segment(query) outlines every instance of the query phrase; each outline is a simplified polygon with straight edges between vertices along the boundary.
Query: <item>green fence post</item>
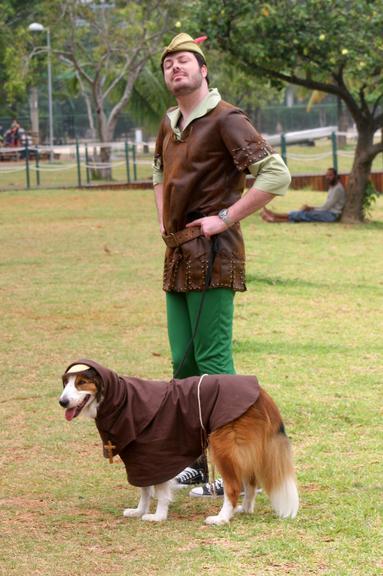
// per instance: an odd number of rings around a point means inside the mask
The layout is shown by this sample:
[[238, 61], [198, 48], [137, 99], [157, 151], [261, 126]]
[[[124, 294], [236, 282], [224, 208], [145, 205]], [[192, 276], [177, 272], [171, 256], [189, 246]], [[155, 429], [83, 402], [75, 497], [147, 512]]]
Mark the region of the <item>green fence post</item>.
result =
[[336, 134], [337, 133], [333, 132], [331, 134], [332, 147], [333, 165], [334, 169], [338, 172], [338, 166], [337, 147], [337, 141]]
[[89, 145], [85, 144], [85, 156], [86, 168], [86, 172], [87, 184], [90, 184], [90, 178], [89, 161], [88, 146]]
[[76, 137], [76, 155], [77, 167], [77, 171], [78, 187], [80, 187], [80, 189], [82, 185], [81, 180], [81, 165], [80, 152], [78, 139]]
[[287, 146], [285, 134], [282, 133], [280, 138], [281, 154], [282, 158], [287, 166]]
[[125, 158], [126, 162], [127, 180], [129, 184], [131, 180], [130, 172], [129, 157], [129, 148], [128, 143], [125, 139]]
[[29, 160], [29, 155], [28, 140], [26, 139], [24, 151], [25, 155], [26, 178], [27, 189], [30, 189], [30, 179]]
[[39, 186], [40, 186], [40, 172], [39, 159], [40, 161], [39, 152], [39, 148], [37, 144], [36, 146], [35, 164], [36, 172], [36, 185]]
[[137, 181], [137, 170], [136, 151], [136, 146], [134, 143], [132, 146], [133, 165], [133, 169], [134, 181]]

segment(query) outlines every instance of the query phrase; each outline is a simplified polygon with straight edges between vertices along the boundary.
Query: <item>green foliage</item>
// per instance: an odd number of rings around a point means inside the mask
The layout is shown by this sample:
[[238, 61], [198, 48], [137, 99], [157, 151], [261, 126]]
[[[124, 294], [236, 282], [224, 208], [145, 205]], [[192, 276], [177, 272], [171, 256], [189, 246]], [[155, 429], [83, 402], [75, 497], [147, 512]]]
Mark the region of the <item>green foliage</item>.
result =
[[199, 18], [204, 31], [208, 34], [212, 46], [228, 53], [247, 72], [268, 80], [277, 89], [288, 83], [334, 95], [344, 102], [353, 119], [359, 134], [359, 140], [352, 170], [353, 176], [342, 220], [352, 222], [361, 220], [363, 212], [365, 169], [383, 149], [383, 143], [374, 144], [374, 133], [383, 127], [382, 103], [383, 99], [383, 0], [304, 0], [271, 0], [267, 2], [260, 0], [211, 0], [208, 5], [201, 1], [199, 7]]
[[[237, 66], [230, 56], [223, 58], [221, 53], [207, 48], [205, 54], [209, 70], [210, 86], [217, 87], [224, 99], [250, 112], [261, 107], [271, 101], [276, 102], [281, 95], [264, 82], [260, 82], [256, 77], [248, 74]], [[174, 98], [167, 90], [163, 79], [163, 75], [158, 63], [158, 59], [154, 58], [148, 62], [135, 83], [127, 110], [140, 125], [156, 133], [161, 118], [167, 109], [175, 104]]]
[[360, 104], [363, 97], [374, 103], [383, 93], [382, 63], [383, 59], [383, 1], [354, 0], [305, 0], [272, 0], [266, 3], [260, 0], [212, 0], [208, 5], [201, 3], [200, 20], [213, 45], [228, 51], [237, 59], [238, 65], [246, 66], [264, 77], [273, 78], [278, 86], [284, 78], [291, 77], [309, 88], [320, 89], [319, 84], [333, 86], [343, 77], [346, 87]]
[[164, 84], [162, 71], [158, 64], [157, 59], [152, 59], [147, 64], [134, 84], [131, 97], [128, 106], [128, 111], [138, 124], [147, 129], [152, 133], [156, 133], [161, 118], [167, 109], [174, 104], [174, 100]]
[[38, 4], [38, 0], [2, 0], [0, 14], [0, 114], [15, 114], [25, 97], [26, 82], [25, 67], [25, 40], [27, 36], [27, 27]]
[[370, 179], [364, 193], [362, 208], [363, 212], [363, 218], [370, 217], [373, 209], [379, 196], [379, 192], [376, 189], [372, 181]]
[[282, 98], [283, 94], [273, 88], [268, 80], [258, 78], [257, 75], [250, 74], [244, 68], [238, 67], [236, 60], [229, 53], [223, 57], [221, 52], [215, 49], [209, 49], [208, 45], [205, 51], [209, 70], [210, 85], [218, 88], [223, 98], [228, 101], [246, 110], [253, 110], [269, 104], [271, 102], [276, 102]]
[[19, 100], [25, 102], [29, 83], [38, 84], [46, 71], [46, 65], [41, 67], [41, 59], [46, 58], [45, 35], [27, 32], [28, 25], [35, 20], [51, 30], [53, 86], [57, 94], [55, 102], [66, 98], [70, 100], [76, 95], [88, 97], [88, 104], [92, 100], [94, 117], [105, 124], [99, 127], [99, 138], [105, 139], [106, 123], [110, 132], [106, 136], [111, 138], [119, 113], [126, 108], [135, 83], [147, 60], [162, 48], [163, 42], [162, 37], [166, 32], [176, 29], [175, 24], [180, 10], [179, 3], [174, 0], [169, 0], [159, 3], [155, 0], [124, 0], [114, 2], [71, 0], [34, 0], [28, 1], [5, 0], [0, 15], [0, 58], [2, 65], [0, 73], [2, 100], [15, 106]]
[[[155, 0], [150, 0], [109, 3], [99, 2], [84, 3], [77, 0], [67, 1], [57, 0], [46, 4], [54, 7], [55, 35], [61, 62], [75, 72], [81, 82], [81, 91], [84, 96], [88, 95], [95, 116], [99, 139], [104, 142], [113, 139], [114, 130], [119, 116], [128, 104], [133, 92], [133, 88], [146, 64], [162, 43], [162, 37], [171, 26], [178, 13], [178, 4], [173, 0], [168, 0], [160, 4]], [[136, 85], [135, 95], [140, 94], [140, 86]], [[148, 78], [144, 78], [141, 84], [145, 85]]]

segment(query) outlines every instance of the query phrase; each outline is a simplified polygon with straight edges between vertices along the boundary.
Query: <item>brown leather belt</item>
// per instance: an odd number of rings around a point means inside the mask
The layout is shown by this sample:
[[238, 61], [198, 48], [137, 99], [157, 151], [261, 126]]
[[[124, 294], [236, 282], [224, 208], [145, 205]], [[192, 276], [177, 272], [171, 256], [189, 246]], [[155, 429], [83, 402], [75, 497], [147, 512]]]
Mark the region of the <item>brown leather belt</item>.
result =
[[203, 235], [199, 226], [191, 226], [193, 227], [185, 228], [180, 231], [167, 235], [163, 235], [162, 237], [166, 245], [171, 248], [175, 248], [191, 240]]

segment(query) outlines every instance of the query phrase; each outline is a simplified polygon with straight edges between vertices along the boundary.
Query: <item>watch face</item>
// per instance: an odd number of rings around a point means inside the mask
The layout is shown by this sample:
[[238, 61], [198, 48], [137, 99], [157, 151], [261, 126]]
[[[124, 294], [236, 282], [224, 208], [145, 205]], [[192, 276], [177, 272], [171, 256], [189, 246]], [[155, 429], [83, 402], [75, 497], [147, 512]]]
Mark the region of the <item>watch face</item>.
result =
[[221, 219], [226, 225], [228, 227], [229, 227], [233, 224], [232, 223], [230, 220], [229, 213], [229, 209], [221, 209], [223, 210], [219, 211], [218, 215]]

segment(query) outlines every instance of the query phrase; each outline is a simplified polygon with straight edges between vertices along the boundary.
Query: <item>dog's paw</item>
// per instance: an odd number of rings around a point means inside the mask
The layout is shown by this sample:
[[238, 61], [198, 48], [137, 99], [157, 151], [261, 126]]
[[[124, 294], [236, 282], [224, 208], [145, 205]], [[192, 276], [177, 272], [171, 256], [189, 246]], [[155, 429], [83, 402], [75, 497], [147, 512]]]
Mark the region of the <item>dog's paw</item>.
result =
[[236, 507], [234, 511], [235, 514], [252, 514], [254, 511], [254, 505], [245, 504], [241, 504]]
[[132, 508], [134, 509], [127, 508], [129, 509], [124, 509], [123, 514], [124, 517], [129, 518], [141, 518], [144, 514], [144, 512], [137, 508]]
[[205, 519], [205, 524], [210, 525], [223, 525], [228, 523], [230, 521], [229, 520], [219, 515], [215, 515], [217, 516], [210, 516]]
[[154, 513], [155, 514], [145, 514], [142, 516], [142, 520], [144, 521], [155, 522], [160, 522], [166, 520], [167, 516], [162, 515]]

